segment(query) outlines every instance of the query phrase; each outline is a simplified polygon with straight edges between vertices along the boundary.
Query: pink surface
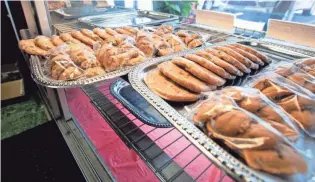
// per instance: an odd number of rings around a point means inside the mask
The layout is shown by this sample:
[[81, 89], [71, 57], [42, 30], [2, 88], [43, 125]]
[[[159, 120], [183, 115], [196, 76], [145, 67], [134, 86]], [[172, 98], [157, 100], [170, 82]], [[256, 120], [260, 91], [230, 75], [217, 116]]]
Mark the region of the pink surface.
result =
[[[80, 88], [75, 88], [71, 89], [67, 89], [67, 98], [69, 106], [71, 112], [87, 135], [101, 157], [109, 167], [112, 173], [118, 181], [159, 181], [157, 177], [153, 173], [133, 150], [128, 149], [126, 146], [111, 128], [90, 102], [90, 100]], [[175, 158], [174, 161], [180, 166], [185, 168], [185, 172], [194, 178], [200, 175], [211, 163], [208, 159], [195, 148], [185, 137], [181, 137], [183, 135], [175, 129], [155, 142], [160, 148], [164, 148], [175, 140], [180, 137], [180, 139], [163, 150], [171, 157], [175, 156], [187, 146], [190, 145], [187, 149]], [[144, 124], [138, 120], [109, 93], [109, 86], [110, 82], [107, 83], [99, 87], [100, 91], [109, 99], [130, 119], [138, 126], [142, 125], [140, 129], [146, 133], [154, 128]], [[197, 181], [218, 181], [224, 173], [218, 169], [213, 164], [206, 172], [199, 177]], [[148, 134], [149, 137], [153, 140], [161, 136], [171, 129], [167, 128], [159, 128]], [[222, 181], [227, 182], [232, 180], [226, 176]], [[197, 155], [199, 155], [194, 161], [190, 163]]]

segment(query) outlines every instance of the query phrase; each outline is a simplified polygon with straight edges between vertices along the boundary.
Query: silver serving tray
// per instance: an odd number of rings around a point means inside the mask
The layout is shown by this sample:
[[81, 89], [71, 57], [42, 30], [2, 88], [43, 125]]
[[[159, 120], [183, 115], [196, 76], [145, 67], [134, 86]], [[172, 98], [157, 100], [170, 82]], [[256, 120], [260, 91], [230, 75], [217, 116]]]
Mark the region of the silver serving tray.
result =
[[[189, 104], [187, 103], [176, 104], [167, 102], [155, 94], [148, 88], [144, 82], [145, 75], [152, 71], [162, 62], [170, 60], [174, 56], [182, 56], [189, 53], [193, 53], [206, 48], [202, 47], [195, 50], [179, 53], [171, 56], [152, 59], [151, 61], [140, 64], [129, 73], [129, 80], [134, 89], [137, 91], [151, 104], [166, 118], [184, 135], [197, 147], [216, 165], [223, 170], [229, 175], [235, 179], [241, 181], [289, 181], [296, 181], [296, 179], [284, 179], [277, 176], [258, 171], [251, 168], [235, 157], [213, 140], [208, 137], [190, 121], [185, 118], [186, 110], [185, 112], [184, 106]], [[305, 57], [305, 55], [283, 49], [277, 50], [278, 54], [271, 54], [271, 52], [275, 53], [274, 51], [275, 47], [267, 43], [256, 41], [250, 41], [251, 45], [259, 47], [257, 50], [261, 51], [271, 59], [278, 61], [285, 61], [289, 59], [288, 56], [296, 56], [296, 58]], [[230, 44], [225, 42], [210, 46], [211, 47]], [[315, 149], [315, 144], [313, 139], [310, 139], [314, 146], [311, 148]], [[239, 43], [244, 43], [249, 41], [242, 41]], [[313, 163], [312, 170], [315, 167]], [[311, 175], [315, 177], [314, 172]]]
[[157, 24], [161, 24], [165, 22], [178, 20], [178, 16], [164, 13], [148, 11], [138, 10], [140, 11], [130, 12], [124, 12], [117, 14], [109, 14], [90, 16], [83, 17], [79, 18], [79, 22], [87, 24], [94, 27], [111, 28], [116, 28], [124, 26], [139, 26]]

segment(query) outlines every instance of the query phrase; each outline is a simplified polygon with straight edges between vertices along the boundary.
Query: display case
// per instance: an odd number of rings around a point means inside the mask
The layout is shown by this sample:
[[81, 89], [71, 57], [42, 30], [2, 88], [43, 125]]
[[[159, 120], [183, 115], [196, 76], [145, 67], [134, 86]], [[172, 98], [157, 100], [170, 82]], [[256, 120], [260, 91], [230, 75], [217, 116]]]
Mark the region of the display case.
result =
[[[165, 111], [159, 103], [152, 104], [150, 92], [143, 94], [141, 84], [135, 83], [137, 79], [135, 75], [135, 71], [143, 71], [145, 63], [137, 67], [132, 67], [122, 74], [96, 78], [86, 82], [82, 81], [65, 85], [54, 84], [41, 80], [40, 72], [35, 71], [40, 69], [36, 63], [41, 57], [24, 54], [31, 69], [34, 80], [38, 83], [38, 87], [52, 117], [57, 123], [67, 143], [87, 181], [219, 181], [251, 181], [278, 180], [273, 178], [267, 178], [255, 174], [241, 165], [233, 163], [234, 159], [224, 155], [225, 151], [220, 152], [221, 147], [211, 150], [214, 145], [202, 145], [188, 129], [183, 129], [178, 119], [183, 119], [172, 111]], [[210, 46], [244, 41], [248, 41], [255, 45], [260, 45], [259, 49], [267, 53], [270, 59], [282, 60], [306, 58], [315, 56], [315, 49], [298, 46], [264, 38], [265, 32], [235, 27], [233, 31], [228, 31], [214, 27], [195, 24], [180, 24], [181, 17], [162, 14], [146, 11], [146, 16], [166, 16], [163, 20], [156, 21], [151, 24], [132, 22], [139, 27], [153, 27], [165, 23], [170, 24], [178, 28], [210, 35], [206, 41], [207, 45], [199, 49], [203, 49]], [[123, 13], [135, 16], [145, 12], [136, 10], [115, 8], [120, 13], [110, 12], [103, 13], [96, 11], [100, 14], [87, 17], [76, 14], [74, 19], [62, 18], [59, 14], [67, 9], [49, 11], [47, 1], [37, 1], [31, 2], [21, 1], [29, 29], [19, 31], [24, 39], [31, 38], [38, 34], [49, 36], [57, 34], [65, 33], [84, 28], [89, 29], [100, 27], [106, 28], [105, 19], [118, 20], [119, 14]], [[149, 59], [146, 64], [170, 59], [173, 55], [167, 57]], [[198, 49], [175, 54], [177, 56], [196, 52]], [[127, 76], [128, 72], [133, 70], [132, 75]]]

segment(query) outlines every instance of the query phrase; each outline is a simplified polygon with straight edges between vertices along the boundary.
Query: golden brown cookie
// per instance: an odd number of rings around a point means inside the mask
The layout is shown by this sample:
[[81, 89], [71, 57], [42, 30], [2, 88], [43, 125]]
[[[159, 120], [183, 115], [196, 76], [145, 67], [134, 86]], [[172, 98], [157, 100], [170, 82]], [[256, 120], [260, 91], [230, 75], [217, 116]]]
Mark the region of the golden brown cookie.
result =
[[190, 74], [184, 70], [177, 66], [173, 63], [169, 61], [165, 62], [164, 62], [158, 65], [158, 68], [162, 74], [169, 78], [176, 83], [185, 88], [196, 93], [206, 92], [212, 90], [216, 88], [215, 86], [211, 86], [206, 84], [206, 83], [201, 81], [194, 77]]
[[262, 93], [267, 97], [275, 101], [291, 95], [294, 94], [291, 91], [283, 87], [275, 85], [268, 87], [262, 90]]
[[315, 112], [314, 112], [311, 110], [307, 110], [299, 111], [295, 110], [295, 111], [290, 112], [291, 116], [295, 118], [303, 127], [306, 130], [310, 130], [314, 131], [315, 129]]
[[94, 40], [95, 41], [102, 41], [104, 40], [92, 31], [88, 29], [81, 29], [81, 33], [86, 36], [89, 37], [89, 38]]
[[252, 61], [238, 53], [232, 49], [231, 49], [228, 47], [216, 46], [218, 47], [214, 47], [214, 49], [220, 50], [224, 52], [233, 57], [243, 64], [248, 68], [253, 69], [258, 69], [259, 67], [259, 65], [252, 62]]
[[64, 42], [59, 36], [53, 35], [52, 34], [51, 40], [54, 45], [57, 46], [64, 44]]
[[236, 47], [242, 49], [245, 51], [246, 51], [256, 56], [266, 63], [270, 63], [272, 61], [270, 60], [269, 60], [266, 56], [255, 50], [247, 46], [240, 44], [234, 44], [231, 46]]
[[[255, 113], [262, 108], [266, 106], [266, 104], [264, 100], [259, 96], [249, 96], [251, 97], [247, 97], [238, 104], [240, 107], [250, 112]], [[264, 111], [265, 110], [261, 111], [264, 112]]]
[[249, 53], [250, 52], [245, 51], [242, 49], [229, 45], [227, 47], [231, 48], [231, 49], [245, 57], [249, 59], [253, 62], [261, 66], [263, 66], [265, 63], [259, 58], [253, 54]]
[[226, 136], [237, 136], [240, 134], [242, 134], [248, 130], [251, 125], [252, 119], [251, 117], [242, 111], [238, 110], [234, 110], [227, 112], [215, 118], [213, 122], [212, 123], [214, 129], [221, 134], [225, 135]]
[[220, 77], [210, 71], [191, 61], [187, 59], [180, 57], [174, 57], [172, 60], [173, 63], [179, 66], [184, 68], [187, 71], [199, 79], [209, 84], [217, 86], [222, 86], [226, 81]]
[[200, 56], [193, 54], [188, 54], [184, 56], [185, 58], [194, 62], [209, 70], [214, 73], [223, 78], [227, 79], [231, 79], [235, 78], [221, 67], [206, 59]]
[[46, 56], [48, 55], [48, 52], [47, 51], [40, 48], [35, 45], [35, 40], [33, 39], [29, 39], [27, 40], [23, 40], [19, 41], [19, 45], [20, 49], [28, 53], [29, 54], [35, 55]]
[[156, 70], [151, 72], [145, 76], [144, 81], [149, 88], [156, 94], [163, 98], [164, 99], [171, 101], [180, 102], [184, 102], [195, 101], [198, 99], [198, 95], [190, 92], [177, 85], [169, 79], [164, 76], [160, 71]]
[[[213, 49], [206, 49], [206, 51], [223, 60], [233, 65], [239, 70], [244, 73], [249, 73], [252, 71], [248, 68], [243, 64], [239, 61], [233, 57], [229, 55], [222, 51]], [[241, 76], [244, 74], [240, 74], [237, 76]]]
[[243, 151], [244, 156], [245, 160], [249, 166], [255, 169], [264, 171], [273, 174], [284, 174], [289, 175], [299, 173], [304, 173], [308, 171], [307, 165], [305, 161], [301, 155], [297, 153], [294, 149], [284, 144], [279, 144], [275, 149], [258, 150], [248, 149]]
[[51, 39], [45, 36], [37, 36], [35, 39], [35, 43], [37, 47], [38, 45], [38, 47], [47, 51], [55, 47], [52, 42]]

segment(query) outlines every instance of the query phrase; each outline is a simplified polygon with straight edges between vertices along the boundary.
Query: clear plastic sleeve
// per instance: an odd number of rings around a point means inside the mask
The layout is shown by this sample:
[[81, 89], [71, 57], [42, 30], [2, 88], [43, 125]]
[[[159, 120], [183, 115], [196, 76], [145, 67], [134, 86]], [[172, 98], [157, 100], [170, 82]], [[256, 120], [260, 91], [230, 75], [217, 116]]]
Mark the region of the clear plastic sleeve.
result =
[[57, 80], [65, 80], [65, 81], [69, 80], [73, 80], [78, 79], [85, 76], [85, 74], [84, 70], [83, 70], [77, 66], [75, 64], [71, 59], [69, 55], [65, 54], [66, 55], [60, 55], [62, 54], [51, 57], [50, 61], [51, 63], [51, 68], [49, 76], [54, 79]]
[[136, 47], [142, 51], [145, 55], [147, 57], [154, 57], [156, 55], [157, 51], [157, 50], [154, 45], [154, 39], [152, 37], [152, 33], [142, 30], [137, 34], [136, 41]]
[[226, 145], [228, 147], [238, 153], [246, 162], [252, 168], [273, 174], [286, 175], [305, 174], [308, 170], [307, 157], [294, 147], [290, 143], [283, 135], [257, 116], [238, 106], [231, 97], [218, 92], [214, 92], [208, 95], [208, 99], [197, 103], [189, 110], [188, 119], [190, 119], [197, 125], [203, 128], [208, 135], [213, 138], [222, 140]]
[[277, 130], [291, 141], [295, 142], [300, 136], [299, 130], [295, 123], [293, 118], [285, 112], [284, 113], [283, 109], [275, 104], [265, 96], [257, 89], [240, 87], [228, 87], [218, 92], [224, 95], [231, 97], [237, 104], [240, 107], [254, 114], [258, 117], [266, 122], [271, 126]]
[[311, 58], [309, 58], [295, 61], [294, 64], [300, 68], [305, 71], [309, 74], [313, 76], [315, 76], [315, 57]]
[[313, 93], [315, 93], [315, 77], [311, 75], [304, 70], [299, 67], [294, 65], [295, 64], [284, 62], [279, 62], [279, 63], [274, 65], [271, 69], [272, 70], [276, 73], [292, 81], [298, 85], [312, 92]]
[[289, 114], [293, 117], [299, 126], [310, 136], [315, 137], [315, 95], [310, 91], [283, 77], [273, 72], [266, 72], [252, 77], [248, 84], [250, 86], [260, 90], [263, 94], [275, 103], [281, 107]]

